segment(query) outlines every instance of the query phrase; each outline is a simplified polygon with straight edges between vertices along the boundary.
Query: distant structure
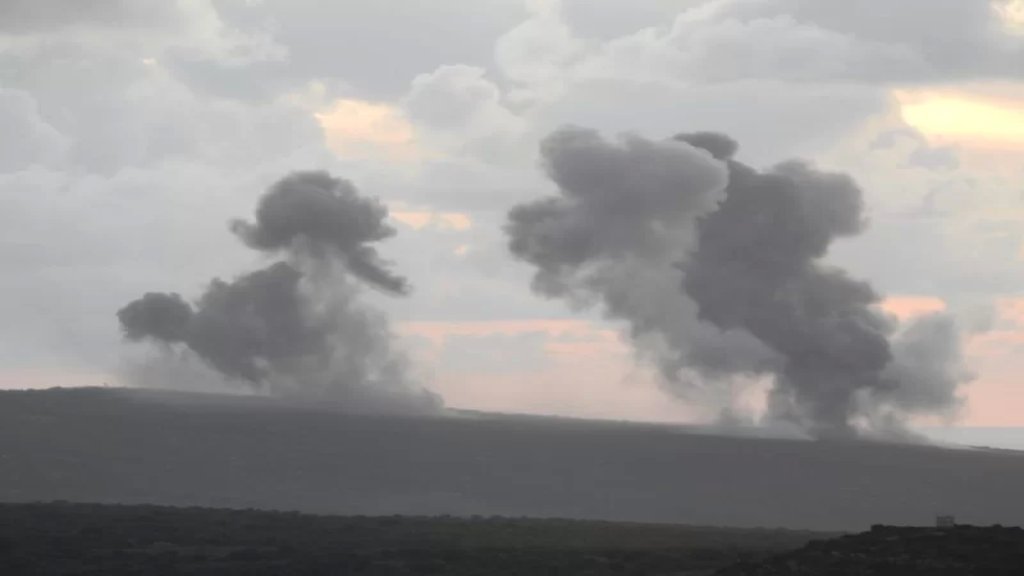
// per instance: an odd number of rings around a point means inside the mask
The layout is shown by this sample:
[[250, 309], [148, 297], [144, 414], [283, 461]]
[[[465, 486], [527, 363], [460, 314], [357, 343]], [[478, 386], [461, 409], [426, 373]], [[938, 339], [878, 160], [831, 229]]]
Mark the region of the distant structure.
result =
[[940, 515], [936, 517], [936, 527], [941, 528], [951, 528], [955, 527], [955, 517], [951, 515]]

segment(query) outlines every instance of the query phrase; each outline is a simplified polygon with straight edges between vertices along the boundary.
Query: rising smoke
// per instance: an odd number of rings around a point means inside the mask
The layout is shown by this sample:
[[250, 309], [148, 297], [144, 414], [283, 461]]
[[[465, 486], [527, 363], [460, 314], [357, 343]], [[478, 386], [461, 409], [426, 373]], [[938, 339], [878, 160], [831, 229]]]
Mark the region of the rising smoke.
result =
[[880, 299], [872, 287], [821, 261], [835, 239], [859, 234], [864, 227], [861, 191], [849, 176], [822, 172], [800, 162], [786, 162], [761, 173], [732, 159], [739, 146], [730, 138], [716, 133], [685, 134], [669, 141], [652, 141], [631, 135], [611, 143], [592, 130], [568, 127], [551, 134], [540, 147], [545, 170], [558, 188], [557, 195], [513, 208], [507, 226], [512, 254], [536, 266], [533, 289], [548, 297], [565, 299], [576, 307], [599, 306], [609, 317], [625, 321], [639, 355], [655, 363], [670, 391], [719, 402], [727, 414], [744, 385], [756, 379], [771, 380], [767, 418], [796, 423], [815, 436], [848, 436], [858, 431], [897, 428], [910, 413], [944, 413], [957, 405], [956, 389], [967, 377], [959, 351], [959, 334], [949, 318], [938, 314], [901, 326], [879, 310]]
[[323, 172], [300, 172], [289, 175], [272, 186], [259, 202], [254, 222], [234, 221], [230, 229], [250, 247], [279, 257], [266, 268], [242, 275], [229, 282], [215, 278], [195, 303], [189, 303], [177, 294], [149, 293], [117, 312], [126, 339], [154, 341], [177, 354], [183, 349], [193, 353], [229, 381], [273, 394], [332, 400], [357, 408], [428, 409], [438, 406], [438, 399], [409, 381], [405, 358], [394, 348], [386, 319], [360, 302], [357, 281], [387, 293], [401, 295], [409, 291], [407, 281], [390, 270], [372, 245], [396, 234], [386, 222], [387, 210], [378, 202], [361, 196], [352, 184]]

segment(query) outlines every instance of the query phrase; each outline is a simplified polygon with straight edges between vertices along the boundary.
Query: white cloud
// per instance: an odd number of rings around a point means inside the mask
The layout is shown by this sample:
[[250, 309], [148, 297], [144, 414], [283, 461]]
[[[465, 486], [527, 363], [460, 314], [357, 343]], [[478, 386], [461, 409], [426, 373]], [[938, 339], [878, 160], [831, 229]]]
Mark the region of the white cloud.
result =
[[495, 44], [495, 58], [498, 68], [514, 87], [511, 97], [514, 101], [530, 104], [542, 100], [549, 100], [558, 96], [564, 81], [566, 68], [581, 55], [584, 46], [562, 19], [562, 7], [559, 0], [526, 0], [530, 14], [529, 18], [499, 37]]
[[355, 159], [381, 157], [393, 161], [415, 161], [421, 152], [417, 147], [415, 128], [405, 117], [401, 109], [385, 103], [377, 103], [343, 98], [335, 101], [321, 111], [314, 114], [321, 126], [329, 148], [342, 159]]
[[441, 67], [431, 73], [419, 75], [413, 79], [410, 91], [403, 101], [403, 106], [409, 116], [431, 138], [433, 147], [449, 150], [457, 154], [498, 162], [518, 152], [527, 128], [524, 118], [515, 114], [505, 106], [499, 87], [486, 78], [484, 69], [460, 65]]
[[0, 140], [0, 172], [8, 172], [27, 168], [31, 166], [48, 165], [59, 161], [65, 154], [69, 146], [69, 139], [45, 121], [40, 115], [37, 102], [25, 91], [0, 89], [0, 124], [4, 131], [4, 138]]
[[551, 188], [535, 164], [537, 138], [564, 122], [663, 138], [684, 130], [722, 130], [740, 140], [742, 160], [758, 165], [797, 155], [855, 174], [869, 195], [874, 226], [863, 239], [839, 246], [832, 257], [888, 291], [942, 297], [953, 309], [1018, 290], [1023, 170], [1008, 158], [978, 160], [961, 140], [937, 141], [924, 125], [907, 126], [892, 88], [950, 91], [969, 79], [1004, 79], [1014, 86], [1024, 75], [1022, 41], [1010, 2], [1001, 13], [982, 0], [902, 0], [865, 8], [847, 0], [641, 0], [637, 2], [482, 0], [319, 2], [313, 0], [84, 2], [54, 3], [19, 0], [0, 3], [0, 120], [6, 138], [0, 139], [0, 256], [20, 273], [0, 286], [5, 324], [0, 330], [1, 366], [40, 358], [50, 365], [98, 363], [105, 370], [120, 351], [112, 309], [147, 289], [178, 289], [188, 294], [213, 274], [229, 274], [247, 258], [224, 229], [225, 219], [246, 215], [263, 186], [292, 168], [328, 168], [393, 206], [401, 233], [386, 250], [417, 288], [410, 300], [388, 304], [403, 319], [556, 317], [570, 312], [529, 295], [527, 271], [508, 258], [502, 227], [506, 208]]
[[223, 65], [240, 65], [284, 59], [288, 50], [273, 41], [268, 31], [258, 29], [242, 30], [225, 23], [213, 3], [203, 0], [136, 0], [129, 2], [114, 0], [85, 0], [70, 3], [27, 0], [12, 0], [0, 6], [0, 44], [22, 53], [48, 53], [56, 46], [74, 46], [77, 51], [116, 54], [133, 54], [137, 57], [155, 57], [170, 52], [184, 58], [214, 61]]
[[684, 83], [717, 82], [758, 79], [778, 81], [831, 81], [881, 77], [907, 76], [922, 66], [908, 48], [867, 42], [847, 34], [800, 21], [787, 14], [744, 20], [699, 8], [679, 14], [668, 29], [649, 28], [608, 42], [600, 52], [580, 66], [580, 74], [587, 77], [616, 77], [646, 80], [672, 79]]
[[113, 370], [121, 345], [113, 312], [141, 291], [171, 288], [190, 292], [215, 274], [232, 273], [231, 265], [247, 258], [225, 231], [226, 220], [247, 213], [261, 188], [287, 170], [328, 159], [315, 118], [286, 100], [246, 103], [202, 96], [167, 71], [152, 53], [188, 48], [215, 58], [227, 57], [237, 40], [204, 2], [157, 3], [152, 14], [127, 3], [89, 2], [91, 10], [66, 14], [46, 13], [46, 3], [3, 5], [9, 16], [19, 14], [24, 25], [16, 33], [0, 30], [0, 42], [17, 44], [20, 49], [0, 52], [0, 119], [5, 135], [0, 146], [0, 259], [18, 271], [8, 276], [0, 289], [0, 312], [6, 320], [0, 328], [0, 366], [27, 364], [90, 374]]

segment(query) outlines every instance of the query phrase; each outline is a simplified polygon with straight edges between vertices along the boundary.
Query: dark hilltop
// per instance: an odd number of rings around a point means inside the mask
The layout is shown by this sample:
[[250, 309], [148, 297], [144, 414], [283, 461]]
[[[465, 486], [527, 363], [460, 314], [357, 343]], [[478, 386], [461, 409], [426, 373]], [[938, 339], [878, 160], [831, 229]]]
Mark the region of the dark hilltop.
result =
[[879, 525], [864, 533], [842, 537], [832, 540], [811, 542], [802, 549], [763, 561], [744, 563], [718, 571], [715, 576], [852, 576], [856, 575], [889, 576], [1016, 576], [1024, 572], [1024, 528], [996, 526], [988, 527], [958, 526], [940, 529], [932, 528], [892, 527]]
[[476, 414], [374, 416], [341, 412], [333, 408], [257, 398], [113, 389], [58, 389], [46, 391], [0, 392], [0, 502], [65, 501], [290, 510], [326, 514], [504, 515], [731, 526], [860, 531], [875, 524], [926, 525], [939, 513], [953, 513], [962, 522], [983, 525], [1024, 523], [1024, 455], [1015, 452], [958, 449], [853, 440], [807, 441], [717, 435], [681, 427]]
[[439, 576], [549, 574], [608, 576], [616, 574], [683, 574], [701, 576], [740, 560], [763, 559], [830, 535], [803, 531], [722, 528], [549, 519], [494, 517], [341, 517], [265, 511], [58, 503], [0, 504], [0, 572], [6, 576], [115, 576], [162, 574], [276, 576], [284, 574], [304, 576], [339, 575], [388, 576], [432, 574]]

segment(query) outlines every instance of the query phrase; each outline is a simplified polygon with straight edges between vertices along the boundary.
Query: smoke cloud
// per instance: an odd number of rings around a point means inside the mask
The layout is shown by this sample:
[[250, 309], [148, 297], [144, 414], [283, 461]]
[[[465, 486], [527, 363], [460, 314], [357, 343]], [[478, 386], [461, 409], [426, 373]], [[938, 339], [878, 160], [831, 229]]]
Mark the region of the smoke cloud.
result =
[[726, 166], [702, 150], [680, 141], [652, 141], [631, 135], [610, 143], [593, 130], [567, 127], [550, 135], [541, 145], [542, 164], [560, 194], [512, 208], [507, 225], [511, 253], [537, 267], [532, 288], [547, 297], [564, 299], [576, 308], [599, 306], [609, 318], [626, 321], [631, 339], [640, 355], [655, 363], [671, 390], [697, 403], [729, 409], [739, 381], [777, 362], [775, 353], [743, 331], [726, 332], [698, 320], [696, 303], [681, 294], [682, 274], [678, 264], [694, 244], [698, 217], [715, 209], [729, 178]]
[[625, 321], [639, 355], [656, 363], [668, 389], [701, 402], [715, 401], [726, 415], [746, 383], [769, 380], [768, 419], [794, 422], [814, 436], [849, 436], [860, 430], [891, 429], [911, 414], [948, 412], [957, 404], [956, 389], [968, 378], [959, 349], [959, 334], [950, 318], [940, 315], [902, 327], [879, 310], [879, 297], [870, 285], [822, 262], [833, 240], [858, 235], [864, 228], [862, 192], [849, 176], [823, 172], [801, 162], [787, 162], [761, 172], [732, 159], [739, 147], [729, 136], [713, 133], [684, 134], [667, 141], [652, 141], [629, 135], [611, 143], [592, 130], [565, 127], [549, 136], [540, 147], [543, 164], [559, 194], [513, 208], [507, 226], [512, 254], [536, 267], [532, 288], [544, 296], [564, 299], [576, 307], [599, 306], [610, 318]]
[[230, 229], [250, 247], [279, 257], [266, 268], [241, 275], [230, 282], [215, 278], [193, 304], [176, 294], [149, 293], [125, 306], [117, 314], [126, 339], [154, 341], [179, 352], [182, 347], [195, 354], [229, 381], [273, 394], [332, 400], [360, 408], [429, 409], [438, 406], [438, 398], [409, 381], [405, 357], [394, 348], [386, 319], [360, 302], [358, 281], [387, 293], [401, 295], [408, 291], [407, 281], [389, 269], [372, 244], [393, 236], [395, 232], [386, 222], [387, 210], [378, 202], [360, 196], [352, 184], [323, 172], [300, 172], [289, 175], [272, 186], [259, 202], [254, 222], [232, 221]]
[[293, 254], [306, 254], [321, 260], [336, 258], [353, 274], [374, 287], [397, 294], [404, 294], [409, 289], [406, 280], [388, 270], [371, 244], [390, 238], [396, 231], [385, 222], [388, 210], [378, 202], [362, 198], [352, 184], [323, 172], [306, 172], [289, 175], [271, 187], [258, 206], [255, 224], [238, 220], [231, 224], [231, 229], [253, 249], [271, 252], [280, 251]]

